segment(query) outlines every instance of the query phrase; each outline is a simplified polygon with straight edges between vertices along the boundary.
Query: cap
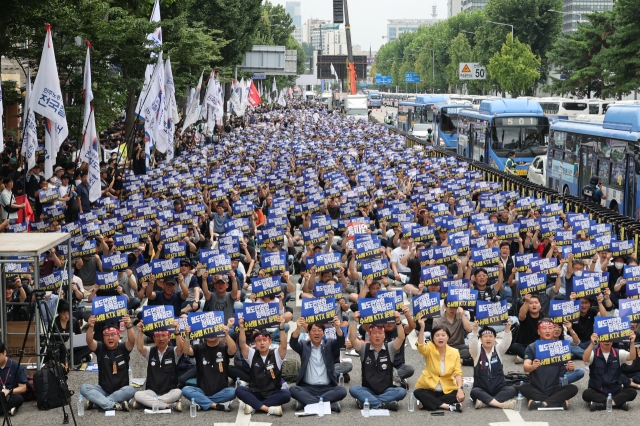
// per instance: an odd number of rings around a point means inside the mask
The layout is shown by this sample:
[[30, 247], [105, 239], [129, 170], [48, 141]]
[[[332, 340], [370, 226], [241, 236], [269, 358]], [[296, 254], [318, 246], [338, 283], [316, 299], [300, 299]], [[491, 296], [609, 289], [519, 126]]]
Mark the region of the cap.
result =
[[164, 283], [167, 284], [172, 284], [177, 285], [177, 281], [175, 277], [173, 276], [169, 276], [164, 278]]
[[596, 175], [591, 177], [590, 182], [592, 184], [598, 184], [599, 182], [599, 176]]
[[216, 283], [219, 281], [221, 281], [225, 283], [228, 283], [228, 277], [225, 275], [214, 275], [212, 278], [212, 282], [215, 283]]
[[184, 265], [183, 264], [190, 266], [192, 265], [190, 260], [186, 258], [184, 258], [180, 260], [180, 265]]
[[48, 297], [52, 295], [54, 293], [51, 291], [46, 291], [45, 294], [46, 297]]
[[54, 170], [54, 173], [56, 173], [60, 170], [64, 170], [61, 166], [57, 166]]

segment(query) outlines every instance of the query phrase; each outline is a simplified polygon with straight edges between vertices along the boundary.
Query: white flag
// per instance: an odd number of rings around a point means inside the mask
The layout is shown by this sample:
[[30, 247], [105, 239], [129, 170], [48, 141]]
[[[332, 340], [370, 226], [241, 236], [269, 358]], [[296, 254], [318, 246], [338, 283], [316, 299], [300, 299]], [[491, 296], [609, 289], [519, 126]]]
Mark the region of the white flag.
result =
[[203, 77], [203, 72], [202, 72], [197, 86], [189, 103], [187, 109], [185, 116], [185, 120], [181, 132], [181, 136], [187, 128], [198, 120], [200, 108], [200, 96], [201, 88]]
[[90, 113], [85, 134], [85, 139], [88, 143], [87, 156], [87, 162], [89, 166], [88, 174], [89, 188], [89, 198], [92, 203], [101, 197], [101, 186], [99, 162], [98, 142], [98, 138], [95, 123], [94, 112], [92, 106]]
[[277, 93], [277, 88], [276, 84], [275, 75], [273, 78], [273, 82], [271, 91]]
[[163, 131], [163, 125], [165, 122], [164, 80], [164, 65], [162, 55], [162, 51], [158, 56], [158, 61], [150, 81], [147, 98], [142, 110], [145, 117], [145, 154], [147, 158], [147, 167], [149, 167], [148, 160], [149, 162], [151, 149], [159, 143], [162, 147], [161, 152], [166, 152], [167, 137], [167, 133]]
[[[143, 120], [145, 119], [143, 111], [144, 105], [146, 103], [147, 93], [149, 90], [149, 86], [154, 69], [154, 64], [148, 64], [145, 71], [145, 79], [141, 93], [138, 99], [135, 111], [136, 116]], [[147, 35], [147, 40], [151, 41], [149, 48], [154, 48], [162, 45], [162, 34], [161, 27], [157, 27], [155, 31]], [[153, 11], [150, 18], [150, 22], [161, 22], [159, 0], [155, 0]], [[152, 58], [157, 56], [155, 52], [151, 52], [150, 57]]]
[[53, 176], [53, 166], [55, 159], [51, 155], [55, 146], [59, 146], [58, 135], [56, 129], [56, 124], [47, 118], [45, 120], [45, 142], [44, 146], [45, 150], [45, 154], [44, 175], [47, 180]]
[[285, 89], [282, 89], [279, 96], [277, 101], [279, 105], [283, 106], [281, 107], [286, 107], [285, 95], [284, 94]]
[[216, 101], [215, 110], [216, 120], [222, 120], [224, 113], [224, 94], [222, 86], [216, 76], [215, 82], [216, 86], [217, 99]]
[[175, 125], [178, 120], [178, 115], [177, 106], [175, 98], [175, 87], [173, 79], [170, 61], [169, 57], [165, 62], [165, 91], [166, 113], [167, 148], [166, 155], [167, 160], [172, 160], [174, 156]]
[[31, 97], [31, 85], [30, 70], [27, 77], [26, 93], [24, 109], [23, 128], [23, 143], [21, 151], [21, 155], [28, 160], [28, 170], [34, 167], [36, 163], [37, 135], [37, 130], [36, 126], [35, 115], [33, 111], [29, 109], [29, 105]]
[[[82, 125], [83, 138], [85, 133], [89, 117], [91, 113], [91, 102], [93, 99], [92, 84], [90, 62], [90, 49], [91, 45], [90, 42], [87, 46], [84, 74], [83, 86], [84, 106], [83, 127]], [[90, 143], [83, 139], [80, 152], [80, 159], [87, 162], [86, 153], [89, 144]]]

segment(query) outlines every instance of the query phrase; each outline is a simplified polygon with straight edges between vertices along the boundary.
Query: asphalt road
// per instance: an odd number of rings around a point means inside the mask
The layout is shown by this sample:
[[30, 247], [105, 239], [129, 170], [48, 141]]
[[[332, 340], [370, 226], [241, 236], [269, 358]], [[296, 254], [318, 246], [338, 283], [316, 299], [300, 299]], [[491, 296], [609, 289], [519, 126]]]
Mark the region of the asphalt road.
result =
[[[228, 413], [215, 411], [199, 412], [196, 419], [189, 418], [188, 402], [183, 398], [184, 413], [146, 415], [141, 409], [131, 413], [117, 412], [115, 417], [108, 417], [96, 410], [87, 411], [83, 417], [76, 417], [78, 425], [176, 425], [180, 423], [197, 425], [226, 423], [246, 426], [289, 425], [298, 425], [302, 423], [311, 426], [337, 421], [344, 425], [356, 425], [361, 424], [386, 426], [400, 422], [407, 425], [431, 421], [436, 421], [441, 425], [458, 425], [462, 422], [472, 422], [475, 426], [492, 424], [523, 425], [522, 418], [530, 426], [547, 424], [552, 425], [585, 424], [603, 424], [614, 421], [619, 425], [628, 425], [637, 424], [640, 407], [637, 402], [632, 403], [629, 411], [600, 412], [590, 413], [580, 396], [587, 383], [587, 377], [576, 383], [580, 390], [578, 394], [570, 403], [569, 411], [523, 411], [519, 413], [509, 410], [490, 408], [476, 410], [468, 397], [469, 389], [465, 390], [467, 397], [463, 404], [464, 413], [453, 413], [447, 412], [441, 417], [433, 417], [426, 411], [416, 411], [410, 414], [407, 410], [408, 396], [401, 402], [399, 412], [392, 412], [390, 418], [383, 417], [364, 420], [356, 406], [353, 398], [349, 394], [342, 403], [342, 412], [322, 418], [313, 416], [298, 419], [295, 415], [295, 400], [284, 406], [284, 416], [280, 418], [263, 414], [255, 414], [247, 417], [242, 413], [238, 414], [238, 401], [232, 403], [232, 411]], [[12, 419], [13, 425], [62, 425], [62, 408], [41, 412], [28, 401]], [[424, 365], [422, 358], [415, 349], [416, 335], [411, 333], [405, 350], [407, 363], [415, 367], [416, 373], [409, 381], [412, 390]], [[72, 399], [73, 411], [77, 414], [76, 404], [79, 386], [83, 383], [98, 383], [98, 373], [74, 372], [69, 375], [69, 387], [77, 392]], [[143, 357], [134, 349], [131, 354], [131, 364], [135, 377], [146, 377], [146, 363]], [[522, 366], [513, 364], [513, 356], [507, 356], [504, 362], [504, 371], [522, 371]], [[360, 366], [354, 363], [350, 384], [361, 384]], [[464, 376], [473, 377], [473, 367], [462, 367]], [[301, 309], [297, 305], [294, 309], [294, 318], [298, 317]], [[296, 353], [289, 349], [288, 357], [299, 357]], [[582, 367], [582, 361], [576, 361], [577, 366]], [[291, 301], [289, 305], [293, 307], [295, 302]], [[296, 325], [292, 324], [291, 333]]]

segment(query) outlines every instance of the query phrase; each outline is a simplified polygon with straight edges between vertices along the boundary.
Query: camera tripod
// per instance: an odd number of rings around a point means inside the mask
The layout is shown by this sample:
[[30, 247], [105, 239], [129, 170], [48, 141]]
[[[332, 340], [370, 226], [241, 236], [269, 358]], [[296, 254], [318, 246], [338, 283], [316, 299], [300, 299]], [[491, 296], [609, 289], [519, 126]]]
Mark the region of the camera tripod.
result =
[[[41, 290], [35, 290], [34, 295], [35, 300], [28, 305], [29, 317], [21, 350], [18, 365], [22, 362], [29, 333], [29, 330], [36, 314], [36, 309], [41, 309], [40, 312], [44, 311], [50, 320], [48, 325], [42, 315], [40, 315], [41, 335], [40, 347], [44, 349], [40, 353], [36, 353], [36, 358], [45, 357], [47, 360], [47, 368], [51, 370], [56, 380], [50, 385], [59, 387], [59, 393], [63, 398], [66, 404], [62, 405], [63, 417], [63, 424], [69, 424], [69, 417], [64, 405], [68, 405], [73, 420], [73, 424], [77, 426], [71, 403], [71, 397], [74, 392], [69, 389], [66, 377], [66, 373], [60, 361], [60, 348], [63, 341], [60, 331], [53, 320], [53, 316], [44, 298], [46, 292]], [[12, 426], [11, 420], [8, 407], [8, 399], [12, 394], [15, 387], [18, 374], [16, 373], [14, 377], [11, 392], [6, 396], [0, 391], [0, 403], [2, 407], [4, 417], [3, 426]]]

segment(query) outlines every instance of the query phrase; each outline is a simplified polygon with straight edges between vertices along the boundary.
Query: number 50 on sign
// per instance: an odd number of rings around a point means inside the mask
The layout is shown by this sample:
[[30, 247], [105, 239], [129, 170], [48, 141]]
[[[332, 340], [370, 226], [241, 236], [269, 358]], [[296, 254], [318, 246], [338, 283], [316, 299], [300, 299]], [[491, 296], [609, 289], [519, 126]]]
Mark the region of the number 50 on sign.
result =
[[486, 80], [486, 68], [478, 63], [473, 63], [463, 62], [459, 64], [459, 80]]

